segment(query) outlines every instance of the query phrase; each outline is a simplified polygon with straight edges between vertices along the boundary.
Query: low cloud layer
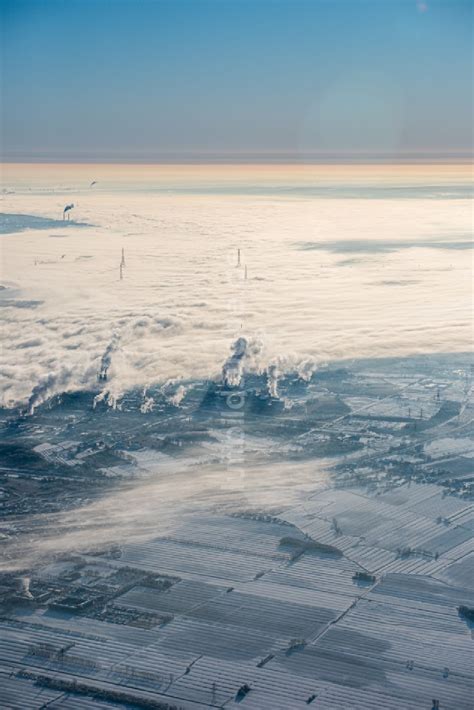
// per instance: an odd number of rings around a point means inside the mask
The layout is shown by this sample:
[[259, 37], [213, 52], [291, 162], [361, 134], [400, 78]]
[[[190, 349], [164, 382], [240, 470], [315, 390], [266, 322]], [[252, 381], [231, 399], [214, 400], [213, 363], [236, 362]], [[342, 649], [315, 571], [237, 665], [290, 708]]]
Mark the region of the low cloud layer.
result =
[[356, 239], [352, 240], [339, 240], [328, 242], [302, 242], [295, 245], [302, 250], [322, 250], [339, 254], [362, 253], [370, 254], [387, 253], [416, 248], [421, 249], [469, 250], [473, 248], [474, 244], [469, 234], [463, 239], [448, 239], [441, 237], [437, 239], [390, 240], [380, 240], [374, 239], [360, 240]]
[[[19, 406], [31, 412], [55, 393], [85, 389], [94, 391], [100, 400], [115, 406], [130, 387], [144, 390], [143, 411], [152, 411], [153, 405], [145, 391], [152, 385], [161, 385], [170, 401], [179, 404], [188, 380], [196, 378], [223, 378], [229, 384], [238, 384], [244, 371], [267, 372], [269, 394], [277, 393], [279, 372], [296, 371], [307, 378], [318, 362], [343, 358], [393, 356], [413, 353], [462, 351], [470, 349], [471, 271], [465, 252], [471, 216], [468, 200], [398, 199], [382, 200], [281, 198], [256, 196], [153, 194], [137, 191], [93, 192], [70, 196], [76, 207], [62, 239], [50, 239], [59, 233], [50, 230], [64, 206], [64, 196], [35, 188], [33, 179], [29, 192], [4, 195], [3, 213], [33, 217], [46, 228], [24, 222], [21, 233], [7, 220], [2, 234], [3, 274], [0, 302], [4, 322], [0, 394], [3, 406]], [[341, 253], [359, 254], [364, 258], [341, 261]], [[126, 255], [121, 280], [120, 271], [122, 247]], [[236, 266], [238, 248], [241, 252], [241, 267]]]

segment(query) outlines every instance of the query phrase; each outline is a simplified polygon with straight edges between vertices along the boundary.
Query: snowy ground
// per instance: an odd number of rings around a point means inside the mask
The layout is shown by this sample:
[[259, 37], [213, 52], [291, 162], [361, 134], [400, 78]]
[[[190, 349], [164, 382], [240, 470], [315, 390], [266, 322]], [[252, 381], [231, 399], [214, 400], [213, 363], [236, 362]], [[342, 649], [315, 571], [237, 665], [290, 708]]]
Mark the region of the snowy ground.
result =
[[[472, 641], [469, 623], [457, 612], [460, 605], [473, 605], [468, 579], [472, 576], [472, 555], [458, 534], [468, 532], [460, 520], [473, 515], [472, 503], [443, 498], [437, 486], [414, 485], [383, 495], [371, 496], [359, 489], [318, 491], [297, 505], [291, 504], [275, 519], [252, 519], [214, 514], [187, 517], [172, 534], [123, 546], [119, 557], [77, 555], [64, 564], [49, 564], [37, 575], [42, 583], [68, 590], [70, 584], [64, 575], [75, 572], [76, 583], [104, 591], [118, 569], [128, 570], [128, 574], [168, 575], [174, 584], [167, 590], [140, 581], [109, 600], [108, 619], [96, 619], [93, 614], [51, 613], [40, 604], [13, 603], [1, 619], [3, 672], [0, 681], [11, 708], [40, 707], [97, 707], [97, 693], [104, 691], [103, 700], [120, 700], [119, 692], [128, 694], [130, 705], [145, 697], [183, 708], [241, 707], [256, 710], [287, 710], [308, 707], [331, 710], [427, 709], [432, 698], [439, 699], [441, 710], [469, 710], [472, 706]], [[287, 535], [302, 539], [304, 533], [340, 552], [336, 554], [314, 550], [293, 558], [294, 549], [283, 544]], [[393, 550], [408, 533], [418, 535], [426, 548], [444, 541], [439, 554], [415, 549], [403, 556]], [[156, 622], [146, 628], [111, 621], [123, 609], [143, 614], [157, 614]], [[435, 520], [440, 508], [449, 513], [449, 528]], [[57, 681], [75, 679], [77, 684], [63, 688]], [[341, 528], [337, 534], [332, 523], [336, 515]], [[38, 595], [38, 583], [32, 580], [31, 593]], [[114, 707], [127, 707], [124, 696]], [[245, 683], [247, 691], [239, 697]]]

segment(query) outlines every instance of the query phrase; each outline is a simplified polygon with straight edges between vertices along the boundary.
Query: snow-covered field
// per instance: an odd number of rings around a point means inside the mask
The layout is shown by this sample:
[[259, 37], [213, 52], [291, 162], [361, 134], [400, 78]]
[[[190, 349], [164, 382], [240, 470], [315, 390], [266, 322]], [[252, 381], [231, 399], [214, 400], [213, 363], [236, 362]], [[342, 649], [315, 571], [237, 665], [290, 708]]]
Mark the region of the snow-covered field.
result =
[[[96, 388], [100, 367], [108, 366], [107, 396], [114, 403], [130, 387], [218, 375], [235, 339], [242, 335], [256, 342], [245, 366], [251, 369], [273, 361], [279, 370], [314, 367], [319, 362], [342, 358], [388, 356], [425, 352], [452, 352], [469, 350], [471, 295], [470, 233], [473, 222], [465, 168], [386, 169], [309, 167], [280, 169], [248, 167], [58, 166], [5, 166], [1, 232], [2, 266], [0, 301], [4, 318], [1, 393], [3, 405], [35, 405], [58, 391]], [[74, 202], [70, 222], [62, 222], [63, 207]], [[119, 276], [122, 248], [125, 256], [122, 281]], [[236, 267], [238, 248], [241, 252], [241, 268]]]
[[425, 452], [434, 458], [460, 455], [474, 457], [473, 442], [470, 438], [442, 438], [425, 445]]

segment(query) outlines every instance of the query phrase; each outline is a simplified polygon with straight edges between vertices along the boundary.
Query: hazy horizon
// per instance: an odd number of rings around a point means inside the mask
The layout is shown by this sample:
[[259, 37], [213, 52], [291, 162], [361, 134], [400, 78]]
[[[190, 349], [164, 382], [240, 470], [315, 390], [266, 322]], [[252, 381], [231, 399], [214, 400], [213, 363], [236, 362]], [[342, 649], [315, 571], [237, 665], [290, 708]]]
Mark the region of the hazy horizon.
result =
[[402, 165], [469, 165], [472, 169], [473, 152], [458, 153], [454, 152], [438, 153], [415, 153], [383, 155], [369, 154], [323, 154], [302, 156], [290, 152], [286, 153], [213, 153], [173, 153], [147, 157], [135, 154], [128, 157], [118, 153], [92, 157], [76, 155], [60, 158], [54, 155], [4, 155], [0, 162], [0, 166], [21, 164], [42, 165], [153, 165], [157, 166], [162, 165], [262, 165], [285, 166], [368, 165], [379, 166]]

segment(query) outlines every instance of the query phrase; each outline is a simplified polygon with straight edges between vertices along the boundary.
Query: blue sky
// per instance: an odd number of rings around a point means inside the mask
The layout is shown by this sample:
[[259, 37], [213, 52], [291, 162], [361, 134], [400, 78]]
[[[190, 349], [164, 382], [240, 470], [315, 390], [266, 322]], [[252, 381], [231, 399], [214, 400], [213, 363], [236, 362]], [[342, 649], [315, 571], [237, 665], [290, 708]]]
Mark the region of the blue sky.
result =
[[151, 160], [170, 157], [287, 156], [304, 159], [313, 156], [449, 155], [472, 153], [472, 2], [463, 0], [185, 0], [0, 0], [3, 34], [2, 139], [4, 159], [91, 160]]

